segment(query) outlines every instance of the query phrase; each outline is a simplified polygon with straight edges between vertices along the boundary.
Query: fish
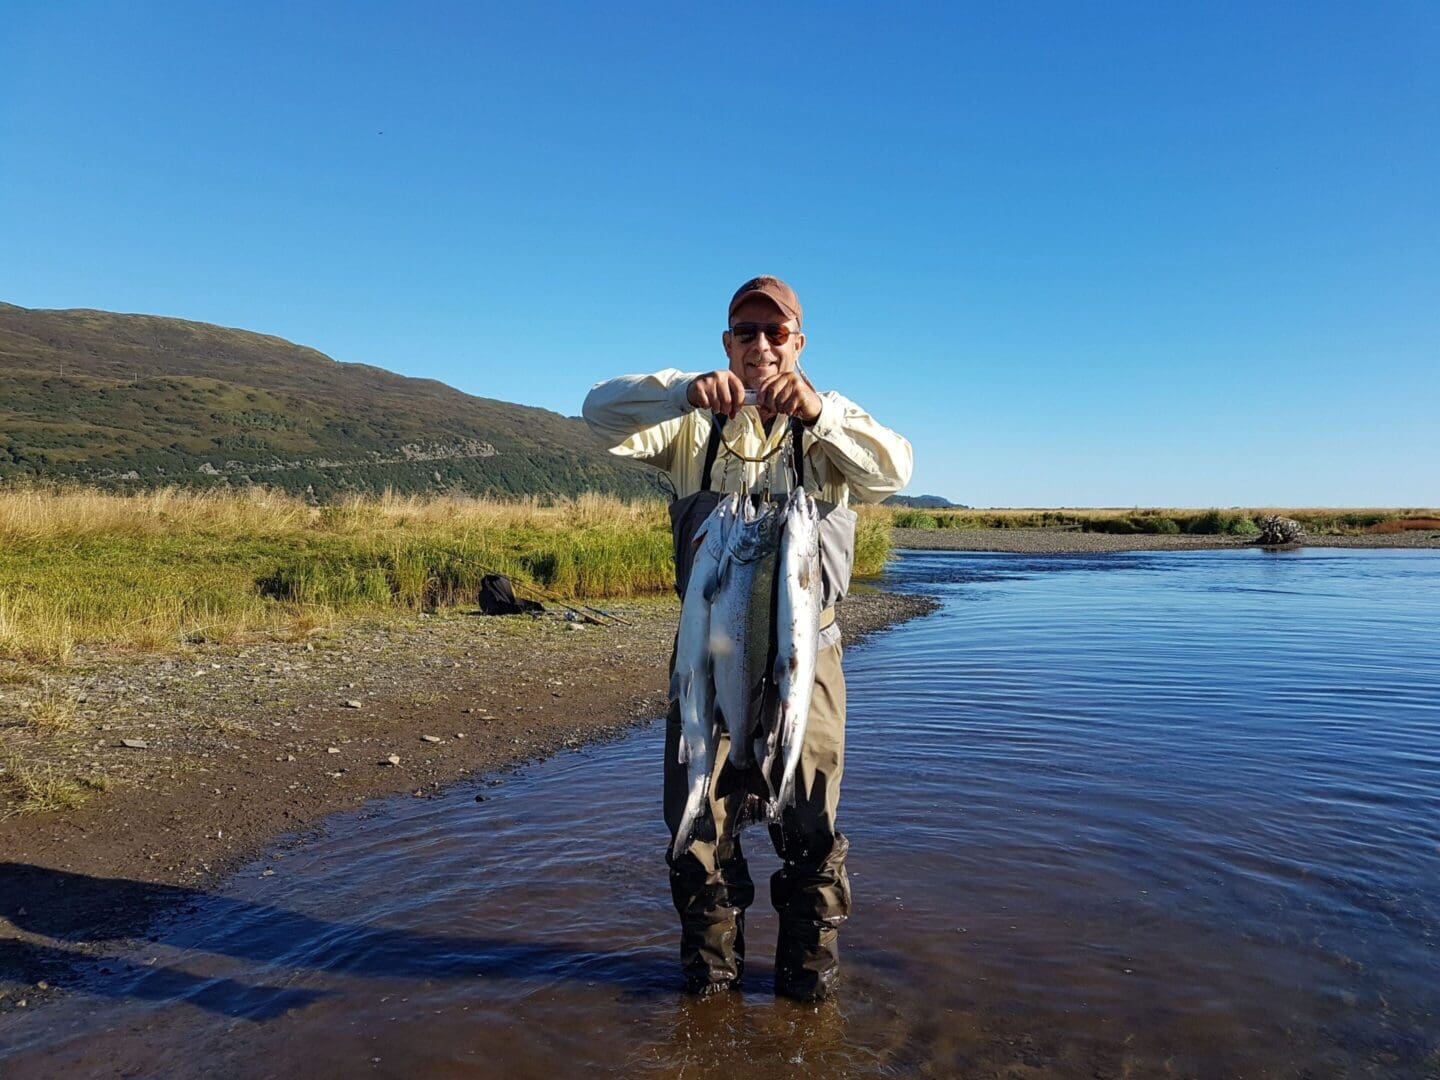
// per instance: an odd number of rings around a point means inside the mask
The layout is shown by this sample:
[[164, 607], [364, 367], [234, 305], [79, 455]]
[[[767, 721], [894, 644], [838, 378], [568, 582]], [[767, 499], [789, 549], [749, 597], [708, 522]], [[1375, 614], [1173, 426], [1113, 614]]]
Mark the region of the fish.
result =
[[755, 773], [766, 748], [766, 696], [772, 700], [770, 676], [770, 651], [773, 634], [774, 587], [776, 580], [782, 516], [774, 504], [765, 501], [758, 508], [749, 498], [741, 500], [740, 513], [728, 528], [717, 585], [711, 607], [710, 645], [716, 709], [730, 740], [728, 764], [753, 787], [764, 783]]
[[711, 669], [711, 607], [717, 585], [729, 527], [739, 513], [740, 497], [735, 495], [721, 501], [699, 527], [692, 540], [692, 564], [681, 611], [670, 693], [678, 703], [681, 725], [679, 763], [687, 766], [687, 800], [672, 845], [672, 857], [678, 857], [689, 848], [702, 815], [708, 807], [708, 795], [719, 739], [715, 710], [715, 689]]
[[794, 802], [796, 772], [806, 732], [815, 679], [821, 608], [821, 572], [819, 550], [819, 515], [814, 499], [802, 488], [794, 490], [786, 503], [778, 555], [779, 587], [777, 591], [775, 621], [775, 659], [773, 675], [779, 709], [771, 724], [763, 770], [771, 793], [766, 816], [774, 822]]

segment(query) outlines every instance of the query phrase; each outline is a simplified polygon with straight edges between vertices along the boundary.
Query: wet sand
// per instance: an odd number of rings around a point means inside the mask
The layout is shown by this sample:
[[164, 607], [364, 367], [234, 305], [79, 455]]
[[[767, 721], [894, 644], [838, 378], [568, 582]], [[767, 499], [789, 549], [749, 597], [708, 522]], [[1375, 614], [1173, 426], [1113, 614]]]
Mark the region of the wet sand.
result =
[[[0, 908], [43, 910], [98, 941], [162, 913], [164, 890], [65, 889], [67, 875], [203, 890], [252, 858], [269, 842], [372, 799], [406, 793], [429, 798], [460, 779], [534, 761], [581, 743], [614, 738], [664, 712], [665, 673], [679, 604], [670, 597], [611, 606], [629, 625], [577, 626], [559, 618], [487, 618], [463, 609], [397, 622], [358, 624], [298, 640], [194, 647], [182, 655], [125, 659], [80, 653], [70, 667], [43, 673], [51, 689], [75, 701], [75, 721], [65, 732], [42, 732], [13, 721], [0, 723], [0, 751], [104, 780], [108, 788], [77, 810], [19, 813], [11, 791], [0, 804]], [[38, 1005], [55, 993], [43, 950], [13, 948], [29, 935], [0, 916], [0, 1011]], [[848, 643], [934, 608], [930, 599], [859, 587], [841, 606], [840, 622]], [[35, 686], [0, 684], [0, 716], [11, 717]]]
[[[1250, 538], [1229, 536], [1091, 533], [1068, 529], [891, 529], [892, 544], [895, 549], [1008, 552], [1028, 554], [1068, 554], [1135, 551], [1174, 551], [1257, 547]], [[1299, 547], [1388, 548], [1440, 547], [1440, 530], [1413, 530], [1403, 532], [1346, 536], [1318, 536], [1307, 538]]]

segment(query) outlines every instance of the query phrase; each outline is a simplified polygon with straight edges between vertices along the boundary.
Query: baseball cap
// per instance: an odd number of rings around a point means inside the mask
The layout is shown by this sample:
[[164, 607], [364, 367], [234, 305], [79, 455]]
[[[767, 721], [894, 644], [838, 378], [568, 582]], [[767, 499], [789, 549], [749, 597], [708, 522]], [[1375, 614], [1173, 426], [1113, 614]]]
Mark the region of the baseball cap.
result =
[[738, 307], [746, 300], [757, 296], [766, 298], [776, 305], [787, 318], [793, 318], [798, 322], [802, 321], [802, 310], [801, 305], [793, 289], [787, 284], [776, 277], [763, 275], [748, 280], [738, 289], [730, 301], [728, 314], [732, 316]]

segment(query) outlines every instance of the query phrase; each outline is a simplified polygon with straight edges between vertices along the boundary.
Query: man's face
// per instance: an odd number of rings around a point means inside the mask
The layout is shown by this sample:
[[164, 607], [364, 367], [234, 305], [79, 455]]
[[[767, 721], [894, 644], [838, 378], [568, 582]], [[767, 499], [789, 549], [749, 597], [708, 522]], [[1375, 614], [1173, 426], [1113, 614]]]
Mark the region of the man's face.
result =
[[729, 320], [731, 328], [743, 323], [780, 324], [792, 330], [784, 345], [776, 345], [766, 333], [757, 334], [749, 343], [741, 343], [733, 332], [726, 331], [722, 338], [731, 371], [742, 380], [747, 389], [757, 389], [773, 375], [794, 371], [805, 342], [804, 334], [798, 331], [798, 324], [784, 315], [776, 305], [761, 297], [751, 297], [739, 306]]

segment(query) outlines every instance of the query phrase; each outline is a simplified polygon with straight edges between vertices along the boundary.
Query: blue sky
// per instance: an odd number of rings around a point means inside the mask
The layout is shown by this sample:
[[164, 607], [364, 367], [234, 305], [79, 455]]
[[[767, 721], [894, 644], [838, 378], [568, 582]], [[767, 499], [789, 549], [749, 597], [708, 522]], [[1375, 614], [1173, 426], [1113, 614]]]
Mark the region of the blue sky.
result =
[[742, 279], [763, 271], [787, 278], [806, 304], [807, 370], [913, 440], [918, 461], [911, 489], [975, 505], [1438, 505], [1440, 494], [1440, 3], [1071, 3], [863, 5], [169, 4], [6, 1], [0, 25], [0, 300], [32, 307], [89, 307], [180, 316], [277, 334], [345, 359], [442, 380], [468, 392], [576, 413], [590, 383], [621, 372], [719, 367], [725, 300]]

